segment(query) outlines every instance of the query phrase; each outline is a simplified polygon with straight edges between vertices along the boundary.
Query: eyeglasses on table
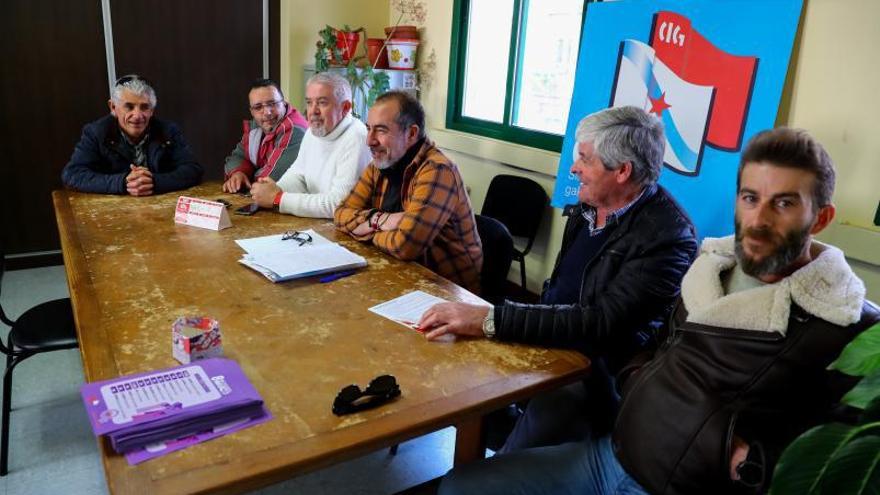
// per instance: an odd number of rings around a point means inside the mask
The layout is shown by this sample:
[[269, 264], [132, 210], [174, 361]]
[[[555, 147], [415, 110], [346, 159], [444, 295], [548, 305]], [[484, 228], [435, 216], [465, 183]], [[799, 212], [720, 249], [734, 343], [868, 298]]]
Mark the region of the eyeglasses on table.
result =
[[310, 234], [294, 230], [288, 230], [282, 234], [282, 241], [291, 240], [297, 241], [299, 246], [303, 246], [304, 244], [311, 243], [313, 240]]

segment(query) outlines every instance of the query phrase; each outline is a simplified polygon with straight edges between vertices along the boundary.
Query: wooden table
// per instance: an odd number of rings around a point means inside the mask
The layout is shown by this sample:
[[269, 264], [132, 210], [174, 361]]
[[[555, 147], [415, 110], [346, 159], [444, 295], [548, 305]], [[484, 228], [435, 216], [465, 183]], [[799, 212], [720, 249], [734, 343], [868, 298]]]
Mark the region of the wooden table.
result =
[[[255, 489], [453, 425], [457, 427], [455, 463], [482, 457], [481, 416], [493, 409], [584, 377], [589, 363], [581, 354], [479, 340], [426, 341], [421, 334], [370, 313], [367, 308], [417, 288], [449, 300], [478, 302], [477, 297], [415, 263], [400, 262], [335, 231], [330, 220], [305, 219], [263, 211], [251, 217], [232, 216], [233, 227], [217, 232], [172, 223], [177, 194], [139, 198], [56, 191], [53, 196], [86, 377], [90, 381], [177, 365], [171, 354], [171, 323], [180, 315], [208, 315], [220, 321], [225, 356], [238, 362], [262, 396], [275, 419], [263, 424], [131, 467], [105, 441], [99, 441], [109, 489], [114, 493], [235, 493]], [[313, 279], [274, 284], [237, 262], [242, 252], [233, 239], [275, 234], [290, 229], [311, 228], [368, 259], [368, 267], [349, 277], [322, 285]], [[370, 411], [339, 417], [331, 413], [332, 400], [343, 386], [354, 383], [365, 386], [375, 375], [395, 374], [403, 395], [395, 401]], [[225, 198], [238, 207], [249, 200], [219, 192], [219, 184], [205, 184], [184, 194], [208, 199]]]

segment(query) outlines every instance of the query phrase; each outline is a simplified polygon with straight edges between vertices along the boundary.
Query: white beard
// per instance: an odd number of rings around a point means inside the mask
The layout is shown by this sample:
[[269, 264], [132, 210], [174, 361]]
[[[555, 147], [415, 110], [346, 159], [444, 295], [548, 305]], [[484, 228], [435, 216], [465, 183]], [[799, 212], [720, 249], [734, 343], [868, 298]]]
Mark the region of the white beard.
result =
[[326, 127], [322, 125], [322, 126], [317, 127], [313, 126], [310, 125], [310, 129], [312, 133], [315, 137], [323, 137], [327, 135], [328, 133]]
[[392, 166], [393, 162], [389, 159], [385, 158], [380, 160], [376, 159], [373, 160], [373, 164], [380, 170], [383, 170], [388, 168]]

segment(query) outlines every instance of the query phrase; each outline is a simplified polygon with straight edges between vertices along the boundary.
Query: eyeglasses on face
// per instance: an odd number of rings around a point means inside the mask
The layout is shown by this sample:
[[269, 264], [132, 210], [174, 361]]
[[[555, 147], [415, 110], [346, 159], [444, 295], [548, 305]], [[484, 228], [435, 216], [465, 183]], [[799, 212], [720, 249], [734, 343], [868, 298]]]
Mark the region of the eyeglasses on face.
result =
[[384, 404], [402, 394], [394, 376], [390, 375], [382, 375], [373, 379], [364, 391], [358, 386], [353, 384], [347, 386], [340, 390], [333, 403], [332, 412], [337, 415], [342, 415], [365, 410]]
[[273, 108], [282, 102], [282, 100], [275, 100], [271, 101], [258, 103], [254, 105], [250, 105], [250, 110], [254, 112], [260, 112], [267, 108]]
[[297, 241], [299, 246], [312, 242], [312, 237], [307, 233], [294, 230], [292, 231], [287, 231], [282, 234], [282, 241], [288, 240], [292, 240]]

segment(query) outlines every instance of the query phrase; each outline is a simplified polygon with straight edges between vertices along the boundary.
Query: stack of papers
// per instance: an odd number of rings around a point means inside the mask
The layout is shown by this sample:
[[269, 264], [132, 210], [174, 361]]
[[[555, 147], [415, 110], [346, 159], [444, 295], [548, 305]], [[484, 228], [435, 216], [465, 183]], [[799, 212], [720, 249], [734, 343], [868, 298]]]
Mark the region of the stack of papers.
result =
[[129, 462], [133, 464], [266, 421], [271, 418], [261, 398], [235, 362], [227, 359], [215, 358], [163, 370], [126, 376], [83, 385], [81, 392], [94, 433], [99, 436], [106, 435], [115, 451], [126, 454]]
[[273, 282], [278, 282], [367, 266], [366, 260], [336, 243], [331, 242], [312, 230], [307, 230], [302, 233], [311, 237], [312, 241], [301, 245], [297, 240], [282, 240], [282, 234], [247, 239], [236, 240], [236, 243], [247, 252], [238, 262], [262, 274]]

